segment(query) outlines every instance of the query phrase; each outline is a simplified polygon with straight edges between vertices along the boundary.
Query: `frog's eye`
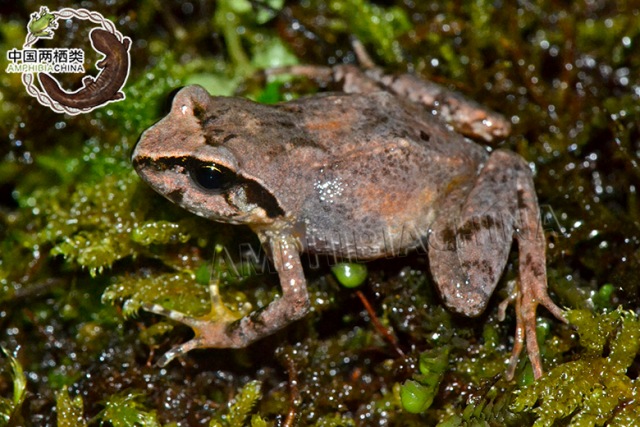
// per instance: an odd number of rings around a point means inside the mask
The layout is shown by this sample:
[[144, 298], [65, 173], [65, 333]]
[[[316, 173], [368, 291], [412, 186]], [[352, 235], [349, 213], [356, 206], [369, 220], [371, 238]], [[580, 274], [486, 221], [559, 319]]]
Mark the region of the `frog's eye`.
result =
[[229, 169], [213, 163], [203, 163], [201, 164], [193, 165], [190, 169], [190, 176], [195, 183], [204, 190], [209, 192], [222, 193], [233, 185], [237, 180], [236, 175]]

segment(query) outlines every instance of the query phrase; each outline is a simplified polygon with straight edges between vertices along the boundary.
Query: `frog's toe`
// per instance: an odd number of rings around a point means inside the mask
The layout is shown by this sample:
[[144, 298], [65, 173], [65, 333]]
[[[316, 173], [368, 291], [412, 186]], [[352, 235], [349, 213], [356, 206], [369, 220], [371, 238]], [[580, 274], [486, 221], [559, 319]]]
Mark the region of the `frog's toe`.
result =
[[[520, 355], [524, 347], [525, 343], [526, 329], [524, 316], [522, 312], [519, 308], [521, 297], [519, 294], [514, 294], [516, 297], [507, 299], [502, 303], [505, 305], [513, 302], [516, 307], [516, 330], [514, 338], [514, 343], [506, 374], [506, 379], [511, 380], [514, 378]], [[539, 375], [543, 375], [541, 369], [542, 364], [540, 359], [539, 352], [532, 355], [530, 351], [529, 356], [534, 372], [534, 377], [539, 371]], [[530, 345], [527, 341], [527, 347], [529, 351]], [[537, 347], [537, 342], [535, 344]]]
[[[516, 320], [516, 327], [512, 352], [506, 373], [506, 379], [511, 380], [514, 378], [520, 355], [525, 347], [530, 361], [535, 379], [540, 378], [543, 374], [543, 367], [537, 339], [537, 328], [536, 309], [539, 304], [546, 305], [543, 298], [538, 299], [535, 291], [531, 288], [527, 288], [523, 289], [522, 283], [518, 283], [509, 293], [508, 297], [500, 303], [498, 311], [498, 317], [500, 321], [504, 320], [506, 310], [507, 306], [513, 304], [515, 308]], [[544, 291], [547, 300], [551, 300]]]
[[211, 313], [198, 317], [191, 316], [174, 310], [169, 310], [157, 304], [145, 304], [142, 308], [147, 311], [170, 318], [191, 328], [194, 333], [194, 337], [190, 340], [173, 348], [163, 355], [157, 362], [158, 366], [163, 367], [172, 361], [175, 357], [182, 356], [193, 349], [204, 348], [226, 348], [239, 346], [229, 333], [229, 327], [238, 317], [227, 311], [221, 312], [220, 308], [212, 307]]
[[549, 296], [547, 292], [546, 287], [540, 291], [536, 290], [535, 298], [539, 304], [543, 306], [550, 312], [559, 320], [565, 323], [568, 323], [567, 319], [564, 316], [563, 310], [557, 305], [553, 301]]
[[161, 367], [165, 366], [178, 356], [183, 356], [190, 351], [195, 349], [212, 348], [234, 348], [241, 347], [242, 343], [238, 344], [233, 338], [229, 332], [230, 322], [213, 322], [196, 318], [187, 318], [181, 322], [186, 324], [192, 328], [195, 336], [190, 340], [184, 343], [174, 347], [167, 352], [157, 361], [157, 365]]
[[187, 342], [180, 345], [174, 347], [165, 353], [160, 357], [156, 363], [156, 365], [160, 367], [164, 367], [170, 363], [175, 357], [183, 356], [190, 351], [198, 348], [202, 347], [201, 339], [199, 337], [195, 337]]
[[530, 287], [522, 286], [518, 286], [514, 292], [500, 304], [500, 310], [501, 316], [507, 304], [514, 303], [516, 316], [516, 329], [512, 353], [507, 371], [507, 378], [511, 380], [514, 376], [520, 354], [525, 347], [530, 361], [535, 379], [539, 379], [544, 374], [542, 361], [537, 336], [537, 325], [536, 312], [538, 305], [542, 305], [546, 308], [556, 317], [560, 320], [566, 323], [562, 310], [554, 303], [548, 295], [546, 290], [546, 286], [536, 286]]
[[171, 319], [185, 324], [189, 326], [193, 326], [190, 322], [193, 318], [185, 314], [178, 311], [172, 310], [167, 309], [162, 306], [158, 304], [143, 304], [142, 307], [144, 310], [152, 313], [167, 317]]

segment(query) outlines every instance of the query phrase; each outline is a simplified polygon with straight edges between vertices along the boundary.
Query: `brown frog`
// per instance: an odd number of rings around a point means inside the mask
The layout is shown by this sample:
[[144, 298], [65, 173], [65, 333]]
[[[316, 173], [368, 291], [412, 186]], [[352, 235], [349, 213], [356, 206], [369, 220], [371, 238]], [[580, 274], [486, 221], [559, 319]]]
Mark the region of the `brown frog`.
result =
[[[193, 327], [195, 338], [167, 352], [158, 363], [162, 365], [194, 348], [242, 348], [304, 316], [311, 308], [300, 258], [301, 251], [360, 261], [403, 254], [410, 249], [428, 252], [431, 272], [447, 308], [470, 317], [483, 313], [505, 266], [514, 237], [519, 246], [519, 281], [513, 298], [517, 315], [515, 343], [507, 375], [512, 376], [525, 341], [536, 379], [543, 374], [536, 336], [536, 308], [540, 303], [562, 320], [562, 312], [547, 295], [544, 237], [531, 172], [524, 160], [514, 153], [502, 150], [490, 152], [454, 131], [437, 116], [445, 113], [437, 109], [435, 115], [412, 100], [432, 108], [446, 104], [446, 120], [455, 122], [462, 116], [458, 129], [480, 128], [479, 137], [489, 140], [509, 132], [508, 121], [455, 93], [448, 102], [446, 89], [407, 75], [393, 78], [372, 67], [337, 66], [279, 70], [341, 79], [350, 93], [325, 93], [275, 105], [262, 105], [246, 99], [210, 96], [201, 86], [189, 86], [177, 92], [169, 114], [143, 133], [132, 156], [133, 165], [143, 180], [165, 197], [197, 215], [219, 222], [247, 225], [257, 234], [279, 274], [282, 294], [267, 306], [237, 320], [220, 309], [216, 282], [211, 287], [214, 313], [197, 319], [153, 304], [144, 308]], [[414, 94], [407, 102], [398, 94]]]

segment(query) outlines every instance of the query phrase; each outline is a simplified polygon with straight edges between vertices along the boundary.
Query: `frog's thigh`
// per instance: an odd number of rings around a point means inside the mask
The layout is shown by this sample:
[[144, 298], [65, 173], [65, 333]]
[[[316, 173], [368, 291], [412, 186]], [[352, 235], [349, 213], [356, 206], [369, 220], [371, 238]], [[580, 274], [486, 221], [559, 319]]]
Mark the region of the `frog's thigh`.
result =
[[428, 251], [431, 271], [445, 303], [450, 309], [469, 316], [477, 316], [483, 312], [504, 269], [512, 243], [514, 234], [515, 214], [518, 208], [517, 193], [517, 169], [521, 166], [518, 158], [508, 152], [496, 151], [490, 156], [460, 210], [449, 210], [446, 215], [437, 219], [431, 230]]

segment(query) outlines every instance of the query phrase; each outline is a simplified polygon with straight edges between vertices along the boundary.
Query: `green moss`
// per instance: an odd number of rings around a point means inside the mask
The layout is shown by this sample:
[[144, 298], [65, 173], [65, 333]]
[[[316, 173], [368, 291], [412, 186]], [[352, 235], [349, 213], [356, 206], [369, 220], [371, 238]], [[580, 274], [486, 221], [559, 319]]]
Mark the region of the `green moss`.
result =
[[166, 305], [168, 309], [174, 309], [188, 313], [195, 314], [202, 310], [202, 306], [208, 299], [207, 289], [197, 284], [194, 275], [187, 271], [159, 274], [148, 277], [122, 277], [115, 283], [109, 286], [103, 293], [103, 303], [113, 303], [125, 300], [123, 308], [125, 317], [137, 313], [143, 304], [158, 303], [162, 305]]
[[520, 425], [549, 426], [567, 423], [588, 426], [622, 424], [640, 413], [633, 396], [637, 391], [636, 380], [630, 378], [627, 372], [639, 350], [640, 321], [636, 315], [630, 312], [619, 309], [610, 313], [596, 315], [586, 310], [574, 310], [567, 312], [567, 318], [574, 325], [579, 336], [579, 354], [576, 360], [566, 362], [552, 369], [541, 379], [524, 386], [516, 386], [498, 381], [479, 399], [465, 406], [462, 412], [446, 417], [438, 426], [491, 425]]
[[402, 58], [402, 52], [397, 39], [410, 30], [411, 25], [405, 11], [398, 7], [391, 7], [385, 8], [364, 0], [347, 1], [335, 0], [329, 3], [330, 10], [338, 15], [340, 19], [333, 21], [334, 28], [343, 31], [348, 31], [360, 39], [365, 40], [375, 46], [376, 54], [388, 61], [395, 61], [400, 62]]
[[134, 253], [130, 230], [135, 224], [136, 214], [130, 203], [133, 193], [137, 187], [137, 180], [130, 170], [123, 170], [120, 175], [106, 175], [98, 182], [81, 183], [73, 189], [68, 199], [59, 191], [45, 191], [34, 193], [35, 202], [41, 210], [38, 216], [46, 224], [38, 237], [38, 244], [53, 244], [51, 255], [62, 255], [67, 261], [88, 269], [92, 276], [109, 267], [116, 261]]
[[[246, 425], [246, 422], [258, 400], [262, 397], [261, 389], [261, 385], [259, 381], [252, 381], [244, 386], [239, 391], [233, 400], [229, 404], [228, 412], [220, 415], [210, 422], [210, 427], [242, 427]], [[265, 421], [255, 414], [251, 419], [251, 426], [254, 427], [265, 425]]]
[[143, 402], [144, 396], [141, 392], [124, 391], [111, 396], [104, 404], [104, 409], [99, 413], [98, 418], [104, 423], [109, 423], [114, 427], [129, 427], [133, 426], [148, 427], [160, 427], [154, 410], [147, 410]]
[[4, 348], [1, 348], [8, 360], [11, 369], [12, 389], [12, 397], [8, 398], [0, 397], [0, 425], [20, 425], [23, 421], [21, 415], [21, 408], [24, 403], [26, 395], [26, 377], [23, 369], [17, 359]]
[[[575, 326], [580, 338], [582, 354], [579, 360], [567, 362], [555, 368], [537, 382], [522, 389], [512, 405], [512, 410], [517, 412], [531, 410], [537, 415], [535, 426], [550, 426], [557, 422], [565, 422], [569, 420], [575, 425], [600, 425], [617, 423], [633, 414], [640, 415], [640, 408], [635, 399], [637, 391], [636, 381], [627, 376], [627, 370], [640, 350], [640, 321], [634, 313], [619, 309], [610, 313], [596, 315], [584, 310], [575, 310], [567, 313], [568, 320]], [[624, 416], [618, 418], [623, 408]]]
[[83, 400], [81, 396], [77, 396], [73, 399], [69, 396], [68, 389], [65, 387], [56, 394], [56, 403], [57, 423], [57, 427], [86, 427], [88, 424], [84, 417], [83, 404]]
[[322, 417], [313, 425], [316, 427], [353, 427], [357, 425], [354, 420], [350, 418], [336, 414], [330, 414]]
[[444, 374], [448, 367], [448, 362], [449, 348], [445, 347], [423, 352], [420, 356], [419, 361], [419, 374], [414, 374], [413, 380], [408, 380], [402, 385], [401, 392], [401, 399], [403, 408], [409, 412], [415, 414], [424, 412], [430, 407], [437, 393]]
[[180, 224], [162, 220], [160, 221], [152, 221], [146, 222], [135, 228], [132, 233], [131, 238], [134, 242], [145, 246], [149, 246], [153, 244], [185, 243], [190, 239], [190, 235], [185, 232], [184, 227], [181, 227]]

